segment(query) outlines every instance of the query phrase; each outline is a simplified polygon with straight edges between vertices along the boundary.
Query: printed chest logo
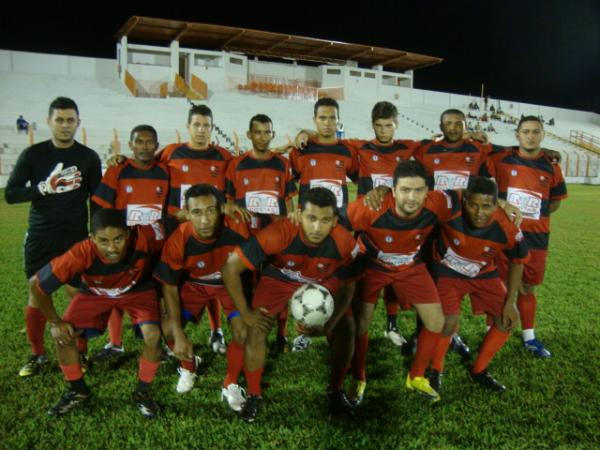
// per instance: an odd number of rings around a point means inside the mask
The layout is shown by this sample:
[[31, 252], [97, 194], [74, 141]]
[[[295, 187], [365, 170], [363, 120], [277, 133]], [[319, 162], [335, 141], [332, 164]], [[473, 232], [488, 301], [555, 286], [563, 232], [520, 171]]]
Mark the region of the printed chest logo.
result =
[[189, 166], [186, 164], [185, 163], [182, 167], [182, 171], [184, 172], [188, 172], [189, 170]]
[[378, 161], [379, 159], [380, 158], [376, 155], [373, 155], [372, 158], [373, 161]]
[[325, 273], [328, 272], [330, 266], [329, 264], [319, 263], [317, 265], [317, 269], [321, 272]]
[[219, 173], [219, 169], [218, 167], [213, 165], [213, 166], [210, 167], [210, 172], [212, 176], [217, 176]]
[[127, 185], [125, 189], [127, 193], [132, 193], [133, 191], [133, 187], [131, 185]]
[[309, 162], [312, 167], [313, 165], [313, 167], [317, 165], [317, 161], [314, 159], [310, 159], [310, 161]]
[[159, 196], [163, 195], [164, 191], [162, 187], [161, 186], [157, 186], [156, 189], [156, 194]]
[[389, 236], [389, 235], [385, 237], [385, 242], [387, 243], [391, 243], [393, 240], [392, 236]]
[[434, 164], [439, 165], [440, 163], [440, 159], [436, 158], [433, 160]]
[[456, 238], [453, 241], [454, 245], [459, 246], [460, 246], [460, 240]]
[[204, 261], [200, 261], [197, 263], [197, 267], [202, 269], [203, 268], [205, 267], [205, 263]]
[[293, 267], [295, 266], [295, 262], [293, 261], [287, 261], [287, 263], [286, 263], [288, 267]]
[[243, 184], [245, 185], [249, 185], [249, 180], [248, 178], [244, 178], [243, 180]]
[[517, 176], [518, 172], [518, 171], [513, 169], [512, 171], [511, 169], [511, 176]]
[[339, 170], [343, 170], [345, 166], [345, 165], [344, 161], [338, 160], [336, 160], [335, 163], [336, 169]]

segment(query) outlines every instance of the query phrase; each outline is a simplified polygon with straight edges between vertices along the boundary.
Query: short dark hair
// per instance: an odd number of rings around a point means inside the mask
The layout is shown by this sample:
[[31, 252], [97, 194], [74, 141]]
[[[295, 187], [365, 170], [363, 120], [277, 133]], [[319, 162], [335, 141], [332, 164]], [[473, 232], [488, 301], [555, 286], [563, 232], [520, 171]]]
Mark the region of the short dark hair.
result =
[[498, 191], [496, 182], [493, 179], [481, 176], [470, 176], [467, 188], [465, 191], [464, 198], [467, 199], [473, 194], [489, 195], [493, 197], [493, 202], [497, 204], [498, 195]]
[[372, 110], [372, 123], [379, 119], [392, 119], [397, 122], [398, 111], [395, 105], [389, 102], [385, 101], [380, 101], [375, 104]]
[[223, 195], [218, 189], [211, 185], [207, 184], [197, 184], [190, 187], [186, 192], [184, 196], [185, 198], [185, 203], [186, 209], [188, 206], [188, 199], [193, 198], [204, 196], [214, 196], [217, 202], [217, 207], [220, 212], [223, 202]]
[[517, 131], [520, 130], [521, 126], [524, 122], [533, 121], [538, 122], [543, 130], [544, 127], [542, 122], [539, 117], [531, 115], [527, 116], [524, 116], [519, 120], [517, 128]]
[[331, 107], [335, 107], [338, 115], [339, 117], [339, 106], [338, 102], [334, 99], [326, 97], [320, 99], [315, 103], [314, 108], [314, 117], [316, 117], [318, 108], [322, 106]]
[[394, 171], [393, 178], [393, 185], [396, 186], [397, 182], [400, 178], [419, 177], [427, 181], [427, 176], [424, 168], [422, 164], [415, 160], [406, 160], [398, 163]]
[[332, 191], [326, 188], [322, 187], [316, 187], [311, 189], [305, 194], [303, 196], [300, 202], [301, 209], [304, 210], [308, 201], [312, 204], [321, 208], [328, 207], [332, 207], [334, 215], [338, 215], [337, 199]]
[[79, 112], [78, 107], [75, 101], [69, 98], [65, 97], [56, 97], [50, 104], [48, 113], [48, 117], [51, 117], [54, 111], [54, 110], [58, 109], [62, 110], [71, 109], [75, 110], [79, 117]]
[[445, 115], [450, 114], [457, 114], [462, 116], [464, 121], [465, 118], [466, 120], [466, 117], [464, 113], [460, 110], [456, 109], [446, 109], [440, 116], [440, 124], [443, 123], [443, 119]]
[[251, 132], [253, 122], [257, 122], [259, 123], [266, 124], [270, 123], [272, 126], [273, 124], [272, 120], [266, 115], [264, 114], [256, 114], [250, 119], [249, 124], [249, 129]]
[[210, 117], [211, 121], [211, 125], [213, 122], [213, 117], [211, 109], [208, 106], [204, 105], [198, 105], [192, 104], [188, 114], [188, 124], [190, 124], [192, 119], [193, 114], [194, 115], [199, 115], [203, 116]]
[[108, 208], [96, 211], [92, 217], [90, 227], [91, 233], [94, 234], [106, 228], [111, 227], [127, 230], [127, 226], [125, 214], [122, 210]]
[[130, 141], [133, 141], [134, 135], [136, 133], [140, 132], [144, 132], [144, 131], [152, 133], [156, 141], [158, 142], [158, 138], [156, 129], [150, 125], [142, 124], [135, 127], [131, 130], [130, 137]]

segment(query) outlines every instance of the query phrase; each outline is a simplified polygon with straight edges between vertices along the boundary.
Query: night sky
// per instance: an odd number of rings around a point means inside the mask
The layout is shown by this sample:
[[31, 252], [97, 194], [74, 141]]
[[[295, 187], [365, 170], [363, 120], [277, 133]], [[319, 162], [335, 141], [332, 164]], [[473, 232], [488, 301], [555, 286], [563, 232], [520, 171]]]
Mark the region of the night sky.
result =
[[[481, 83], [485, 83], [486, 94], [496, 98], [600, 112], [600, 0], [445, 1], [368, 1], [369, 8], [354, 6], [349, 2], [307, 2], [289, 1], [253, 3], [246, 0], [241, 7], [237, 2], [188, 2], [188, 6], [150, 7], [145, 6], [120, 8], [109, 2], [90, 3], [61, 2], [38, 6], [34, 3], [13, 3], [23, 7], [21, 11], [2, 11], [0, 17], [0, 48], [4, 49], [112, 58], [116, 55], [116, 32], [131, 15], [157, 17], [242, 27], [405, 50], [444, 58], [444, 63], [415, 72], [415, 88], [479, 95]], [[209, 3], [223, 4], [223, 7], [208, 7]]]

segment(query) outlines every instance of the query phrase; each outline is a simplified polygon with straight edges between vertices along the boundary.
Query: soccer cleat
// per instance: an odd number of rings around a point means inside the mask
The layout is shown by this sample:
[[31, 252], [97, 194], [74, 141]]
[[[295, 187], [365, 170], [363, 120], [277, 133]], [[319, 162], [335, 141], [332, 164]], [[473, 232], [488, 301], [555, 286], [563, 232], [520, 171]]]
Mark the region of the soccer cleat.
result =
[[384, 332], [384, 337], [388, 338], [393, 344], [400, 347], [407, 343], [407, 340], [401, 335], [396, 327], [388, 327]]
[[178, 368], [178, 372], [180, 376], [175, 390], [179, 393], [186, 393], [192, 390], [198, 376], [196, 372], [201, 361], [200, 357], [196, 355], [193, 356], [195, 369], [193, 372], [181, 367]]
[[240, 414], [240, 418], [246, 422], [251, 423], [255, 421], [262, 403], [263, 399], [261, 396], [254, 395], [250, 395], [247, 399], [242, 408]]
[[297, 352], [306, 351], [309, 347], [312, 341], [310, 337], [301, 334], [296, 337], [293, 341], [292, 350], [292, 352]]
[[141, 414], [145, 417], [151, 419], [157, 418], [160, 412], [160, 407], [158, 403], [150, 396], [149, 392], [136, 390], [133, 394], [133, 400]]
[[58, 402], [48, 410], [48, 415], [55, 417], [61, 416], [67, 413], [73, 409], [78, 407], [88, 402], [91, 396], [90, 392], [86, 393], [80, 393], [73, 390], [67, 390], [62, 396]]
[[442, 382], [443, 376], [443, 372], [440, 372], [434, 369], [428, 369], [425, 374], [426, 377], [429, 381], [430, 386], [435, 390], [438, 394], [441, 393]]
[[243, 406], [246, 401], [246, 391], [237, 384], [231, 384], [226, 387], [223, 387], [221, 394], [221, 400], [226, 400], [229, 406], [233, 411], [240, 412]]
[[418, 338], [418, 334], [415, 332], [409, 337], [407, 341], [401, 348], [401, 352], [403, 356], [410, 356], [416, 353], [416, 350]]
[[124, 346], [117, 346], [111, 343], [108, 343], [97, 353], [91, 358], [92, 362], [97, 363], [101, 363], [113, 360], [124, 353]]
[[31, 355], [27, 363], [21, 368], [19, 372], [19, 376], [24, 377], [30, 376], [35, 374], [44, 369], [48, 365], [49, 361], [46, 355]]
[[225, 354], [227, 350], [227, 348], [223, 334], [219, 331], [211, 331], [211, 335], [209, 339], [209, 343], [214, 353]]
[[503, 393], [506, 389], [506, 387], [491, 376], [485, 369], [481, 372], [476, 374], [470, 371], [469, 372], [471, 378], [473, 382], [480, 385], [480, 386], [498, 393]]
[[164, 345], [161, 352], [161, 356], [160, 357], [161, 361], [172, 361], [177, 359], [175, 355], [172, 350], [167, 346], [169, 345]]
[[530, 340], [523, 342], [523, 345], [526, 350], [531, 353], [535, 356], [539, 358], [549, 358], [553, 355], [547, 350], [542, 342], [534, 338]]
[[272, 345], [271, 350], [271, 354], [274, 356], [280, 354], [285, 353], [289, 351], [288, 339], [287, 337], [278, 335]]
[[457, 353], [464, 359], [470, 359], [471, 356], [470, 349], [467, 345], [459, 335], [455, 334], [452, 337], [450, 348], [453, 351]]
[[348, 394], [349, 399], [350, 399], [354, 406], [359, 406], [362, 402], [364, 398], [364, 394], [366, 387], [366, 381], [360, 380], [352, 379], [349, 389]]
[[345, 392], [339, 390], [337, 391], [331, 391], [327, 393], [328, 398], [329, 402], [329, 411], [331, 415], [353, 415], [355, 411], [355, 406], [351, 400], [348, 397]]
[[406, 387], [411, 390], [413, 390], [422, 395], [431, 401], [436, 402], [440, 400], [441, 398], [438, 392], [432, 388], [430, 384], [428, 379], [424, 377], [416, 377], [411, 379], [410, 374], [408, 374], [406, 381]]

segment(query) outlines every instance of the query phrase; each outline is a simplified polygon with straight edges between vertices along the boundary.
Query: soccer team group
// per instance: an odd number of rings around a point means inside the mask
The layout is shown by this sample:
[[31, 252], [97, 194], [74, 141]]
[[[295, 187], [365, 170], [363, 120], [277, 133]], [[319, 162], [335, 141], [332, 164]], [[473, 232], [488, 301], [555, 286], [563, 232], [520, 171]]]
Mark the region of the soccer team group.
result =
[[[524, 350], [542, 359], [552, 355], [534, 335], [536, 304], [535, 287], [543, 282], [550, 227], [549, 218], [568, 193], [553, 151], [541, 148], [544, 128], [537, 116], [522, 117], [515, 134], [519, 145], [509, 148], [491, 145], [484, 134], [465, 135], [465, 115], [456, 109], [444, 110], [439, 121], [443, 138], [436, 140], [396, 140], [397, 108], [389, 102], [377, 102], [372, 111], [373, 140], [337, 139], [338, 102], [325, 97], [314, 104], [314, 130], [301, 130], [293, 147], [269, 149], [275, 133], [271, 119], [262, 113], [251, 118], [247, 134], [253, 149], [238, 156], [212, 143], [213, 117], [207, 105], [192, 105], [188, 117], [189, 142], [168, 145], [160, 151], [156, 129], [145, 124], [132, 129], [129, 144], [133, 157], [112, 157], [103, 177], [97, 153], [73, 140], [81, 119], [75, 101], [61, 96], [51, 103], [47, 120], [53, 137], [22, 151], [5, 190], [7, 203], [32, 202], [24, 247], [25, 269], [29, 282], [29, 299], [25, 315], [32, 356], [18, 374], [24, 377], [39, 373], [48, 365], [43, 336], [48, 321], [60, 367], [70, 387], [47, 414], [58, 417], [88, 402], [91, 394], [84, 380], [88, 339], [108, 331], [110, 341], [93, 358], [98, 361], [116, 358], [124, 351], [121, 338], [122, 318], [125, 311], [143, 343], [133, 400], [144, 417], [157, 417], [161, 408], [149, 389], [166, 352], [180, 360], [178, 393], [192, 390], [201, 361], [185, 333], [185, 323], [199, 320], [206, 308], [210, 321], [212, 350], [226, 355], [227, 368], [220, 396], [245, 422], [255, 421], [262, 405], [261, 380], [267, 354], [267, 335], [276, 326], [275, 353], [287, 350], [287, 304], [295, 291], [308, 282], [325, 286], [334, 297], [334, 313], [322, 328], [299, 324], [292, 350], [307, 349], [311, 337], [326, 336], [330, 349], [329, 411], [336, 415], [353, 414], [364, 398], [369, 328], [379, 296], [384, 296], [387, 312], [386, 338], [415, 354], [404, 385], [432, 402], [440, 400], [445, 355], [451, 346], [468, 359], [471, 352], [457, 334], [462, 298], [469, 294], [473, 313], [487, 315], [488, 331], [468, 371], [473, 382], [494, 393], [506, 388], [488, 373], [488, 365], [521, 321]], [[395, 324], [399, 308], [417, 310], [417, 332], [406, 342]], [[63, 285], [71, 301], [62, 316], [57, 313], [50, 296]], [[221, 315], [225, 316], [233, 337], [226, 346], [221, 327]], [[357, 200], [349, 202], [347, 179], [358, 185]], [[238, 384], [243, 371], [247, 385], [245, 389]], [[352, 377], [347, 390], [344, 386], [347, 373]]]

